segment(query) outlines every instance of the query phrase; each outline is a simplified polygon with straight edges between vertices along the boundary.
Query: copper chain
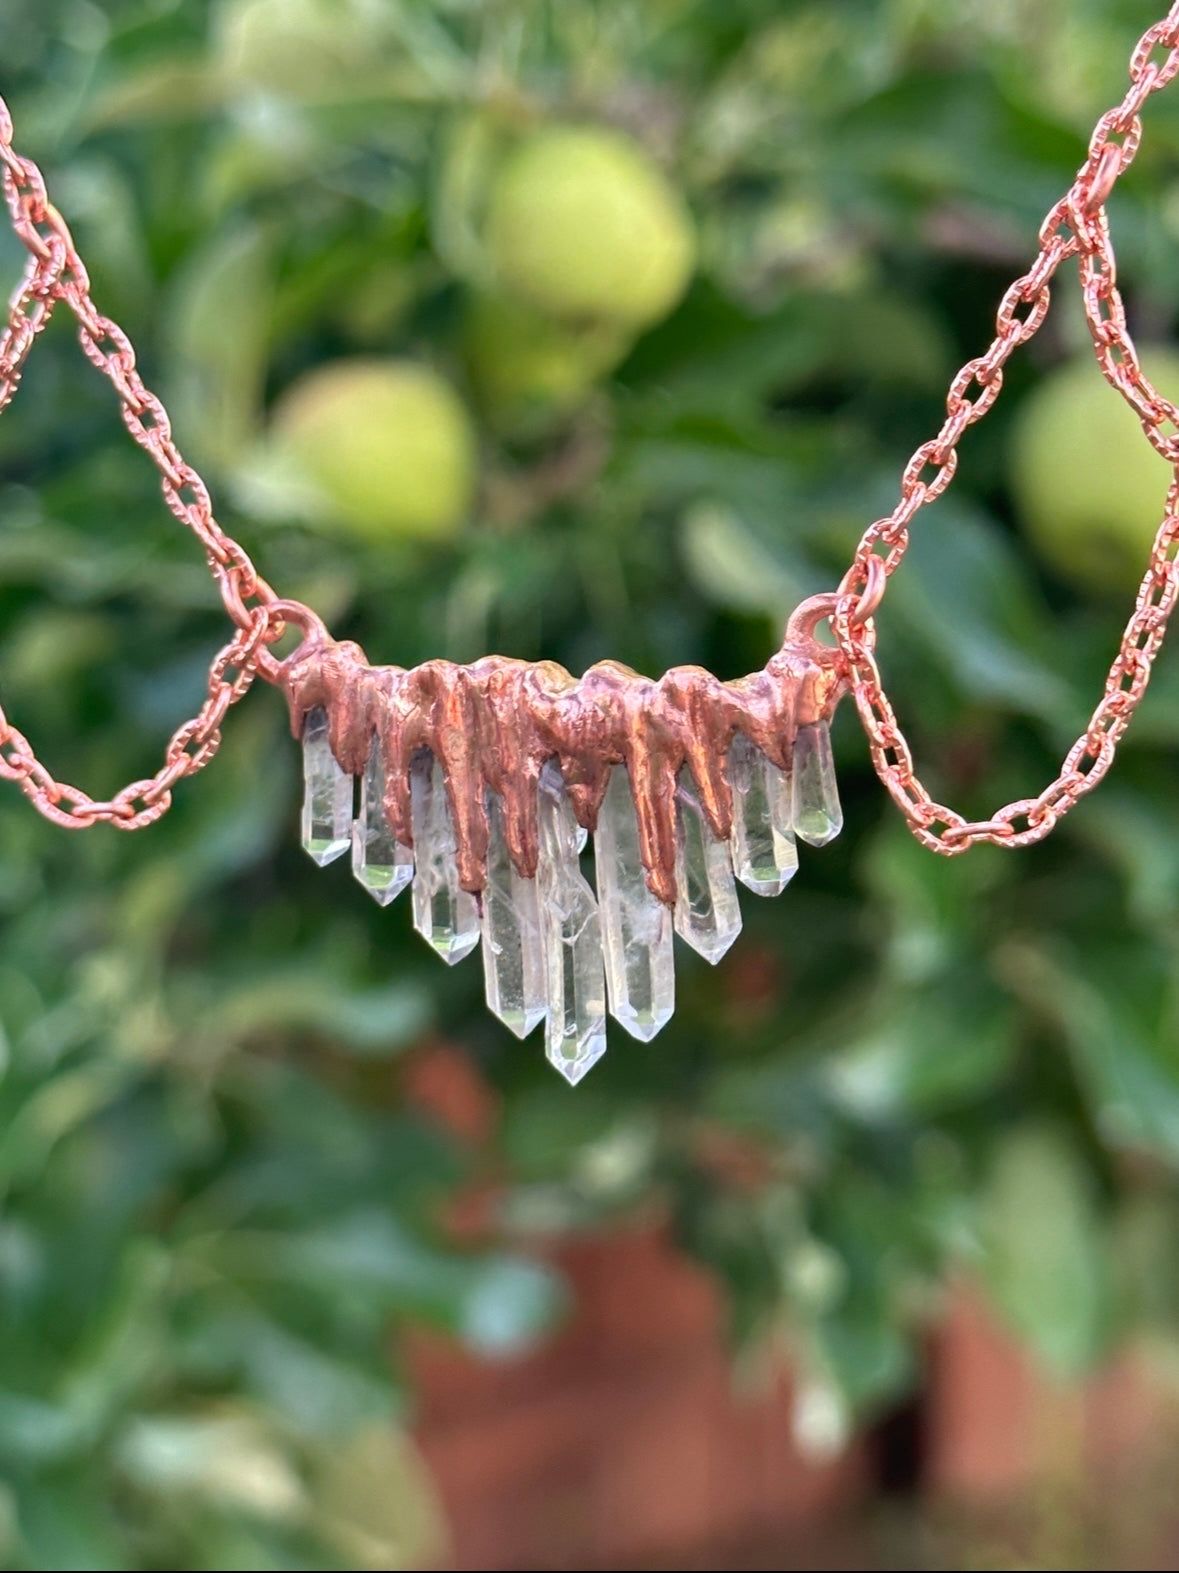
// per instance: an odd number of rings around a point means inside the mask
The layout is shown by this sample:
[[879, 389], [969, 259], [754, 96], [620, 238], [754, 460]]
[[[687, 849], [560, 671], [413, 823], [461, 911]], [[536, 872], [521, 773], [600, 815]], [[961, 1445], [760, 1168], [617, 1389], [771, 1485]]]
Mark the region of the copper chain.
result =
[[13, 399], [30, 348], [63, 300], [76, 317], [83, 353], [116, 389], [125, 426], [158, 468], [164, 501], [178, 520], [192, 530], [204, 548], [208, 564], [237, 632], [211, 662], [206, 698], [197, 715], [177, 729], [166, 747], [164, 763], [153, 777], [128, 784], [109, 801], [96, 801], [79, 789], [56, 781], [0, 708], [0, 777], [15, 781], [44, 816], [67, 828], [84, 828], [102, 820], [131, 831], [152, 823], [168, 809], [176, 782], [202, 769], [216, 753], [225, 712], [242, 696], [267, 658], [266, 646], [282, 634], [284, 605], [258, 574], [245, 550], [216, 523], [206, 485], [176, 447], [165, 408], [140, 377], [133, 348], [119, 326], [95, 309], [88, 276], [66, 223], [48, 198], [39, 167], [13, 150], [11, 116], [0, 98], [0, 160], [4, 194], [16, 232], [30, 255], [0, 334], [0, 411]]
[[[1145, 376], [1127, 328], [1104, 203], [1117, 180], [1133, 161], [1143, 133], [1140, 112], [1148, 98], [1179, 75], [1179, 0], [1163, 18], [1146, 31], [1133, 50], [1129, 70], [1131, 85], [1121, 103], [1098, 119], [1085, 159], [1069, 192], [1050, 210], [1039, 231], [1039, 252], [1031, 268], [1008, 288], [998, 308], [995, 337], [987, 351], [964, 365], [950, 385], [945, 422], [937, 436], [917, 449], [904, 470], [897, 508], [867, 528], [841, 586], [831, 621], [878, 774], [918, 840], [931, 850], [953, 856], [982, 841], [1017, 848], [1037, 842], [1109, 772], [1119, 740], [1145, 691], [1179, 588], [1179, 413]], [[921, 508], [945, 492], [955, 473], [958, 445], [967, 428], [984, 415], [1000, 393], [1006, 360], [1038, 331], [1048, 313], [1051, 281], [1063, 262], [1078, 258], [1085, 314], [1101, 371], [1138, 414], [1149, 442], [1171, 463], [1174, 472], [1165, 510], [1120, 648], [1086, 729], [1066, 755], [1058, 777], [1036, 797], [1011, 802], [985, 821], [971, 821], [933, 799], [915, 773], [911, 752], [885, 692], [875, 658], [872, 616], [908, 547], [910, 524]]]
[[[903, 473], [897, 507], [866, 529], [837, 595], [831, 622], [879, 776], [919, 840], [932, 850], [952, 856], [981, 841], [1012, 847], [1038, 842], [1107, 773], [1122, 734], [1145, 691], [1168, 618], [1179, 595], [1179, 411], [1146, 379], [1127, 329], [1104, 202], [1138, 151], [1142, 133], [1140, 112], [1149, 97], [1179, 75], [1179, 5], [1143, 34], [1130, 57], [1130, 87], [1120, 104], [1099, 118], [1077, 178], [1040, 227], [1037, 260], [1003, 295], [990, 348], [964, 365], [950, 385], [943, 428], [913, 454]], [[971, 821], [933, 800], [915, 773], [911, 753], [884, 690], [874, 654], [873, 614], [908, 547], [910, 524], [920, 509], [946, 491], [956, 469], [958, 444], [968, 427], [985, 415], [1000, 392], [1006, 360], [1038, 331], [1049, 310], [1051, 282], [1063, 262], [1078, 258], [1085, 312], [1100, 370], [1137, 412], [1148, 440], [1175, 468], [1162, 525], [1101, 699], [1054, 781], [1036, 797], [1007, 804], [986, 821]], [[196, 716], [174, 732], [155, 777], [131, 783], [105, 803], [54, 779], [0, 708], [0, 777], [14, 780], [44, 816], [75, 829], [106, 821], [124, 829], [139, 829], [167, 811], [175, 782], [202, 769], [219, 747], [221, 720], [259, 673], [275, 670], [266, 647], [281, 635], [285, 620], [306, 622], [313, 616], [298, 604], [278, 600], [242, 547], [217, 525], [206, 485], [178, 451], [166, 411], [138, 374], [134, 350], [120, 327], [95, 308], [86, 271], [65, 222], [49, 200], [39, 168], [13, 149], [11, 116], [0, 98], [0, 176], [15, 230], [30, 256], [0, 335], [0, 411], [12, 400], [30, 347], [61, 300], [74, 312], [84, 353], [116, 389], [125, 425], [156, 465], [167, 508], [196, 535], [237, 633], [211, 663], [207, 699]]]

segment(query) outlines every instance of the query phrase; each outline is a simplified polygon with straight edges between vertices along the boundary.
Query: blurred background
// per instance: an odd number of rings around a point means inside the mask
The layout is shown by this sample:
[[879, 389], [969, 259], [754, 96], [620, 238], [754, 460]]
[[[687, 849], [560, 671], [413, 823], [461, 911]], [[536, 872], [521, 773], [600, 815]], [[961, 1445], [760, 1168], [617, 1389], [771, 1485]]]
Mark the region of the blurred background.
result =
[[[229, 719], [220, 756], [149, 833], [68, 835], [43, 823], [12, 788], [0, 798], [0, 1559], [13, 1568], [1174, 1566], [1179, 1455], [1179, 659], [1169, 650], [1109, 781], [1042, 847], [941, 861], [918, 848], [883, 795], [848, 706], [835, 731], [848, 829], [774, 902], [745, 901], [745, 932], [715, 972], [680, 949], [678, 1013], [649, 1047], [622, 1036], [576, 1093], [488, 1017], [474, 960], [448, 973], [412, 933], [405, 904], [378, 911], [339, 864], [321, 874], [298, 848], [298, 758], [278, 695], [259, 684]], [[835, 583], [863, 524], [892, 507], [903, 460], [939, 426], [948, 377], [990, 340], [994, 304], [1031, 257], [1038, 220], [1073, 177], [1095, 116], [1123, 95], [1127, 54], [1158, 0], [111, 0], [9, 0], [0, 19], [0, 87], [88, 261], [99, 306], [126, 326], [191, 458], [266, 577], [385, 663], [500, 652], [583, 667], [609, 656], [648, 672], [699, 661], [728, 678], [762, 666], [796, 600]], [[1041, 788], [1097, 696], [1155, 528], [1168, 474], [1093, 366], [1071, 275], [991, 416], [969, 436], [956, 486], [922, 517], [879, 622], [883, 669], [935, 795], [975, 815]], [[100, 796], [153, 769], [228, 629], [197, 549], [175, 524], [61, 311], [0, 425], [0, 680], [4, 705], [58, 774]], [[1110, 204], [1135, 337], [1172, 398], [1179, 383], [1179, 87], [1150, 103], [1145, 148]], [[22, 255], [5, 231], [0, 268], [15, 282]]]

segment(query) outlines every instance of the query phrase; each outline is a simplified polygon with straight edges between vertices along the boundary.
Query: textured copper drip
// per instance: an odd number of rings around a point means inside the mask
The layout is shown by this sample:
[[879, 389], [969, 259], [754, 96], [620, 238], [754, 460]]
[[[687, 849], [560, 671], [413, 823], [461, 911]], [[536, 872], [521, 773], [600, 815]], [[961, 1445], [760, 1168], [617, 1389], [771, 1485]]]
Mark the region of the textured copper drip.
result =
[[428, 749], [442, 765], [455, 829], [459, 875], [463, 888], [476, 893], [484, 888], [488, 839], [487, 790], [503, 798], [506, 839], [512, 860], [523, 877], [535, 876], [538, 853], [537, 788], [543, 765], [554, 759], [561, 770], [576, 819], [592, 833], [613, 764], [626, 763], [635, 801], [642, 857], [651, 890], [668, 905], [675, 901], [676, 780], [685, 765], [694, 779], [707, 820], [718, 839], [729, 838], [733, 802], [725, 765], [732, 739], [740, 731], [780, 769], [788, 771], [797, 728], [829, 718], [844, 688], [837, 652], [816, 642], [813, 629], [833, 609], [834, 597], [822, 596], [803, 603], [790, 618], [783, 647], [759, 673], [724, 683], [701, 667], [676, 667], [655, 681], [609, 660], [591, 667], [579, 681], [555, 662], [530, 663], [493, 655], [466, 667], [437, 659], [412, 669], [370, 666], [356, 643], [334, 641], [317, 627], [274, 674], [290, 705], [292, 731], [299, 738], [307, 712], [322, 706], [328, 714], [330, 747], [343, 770], [358, 776], [364, 769], [375, 734], [386, 770], [385, 811], [397, 840], [412, 847], [409, 775], [414, 756]]

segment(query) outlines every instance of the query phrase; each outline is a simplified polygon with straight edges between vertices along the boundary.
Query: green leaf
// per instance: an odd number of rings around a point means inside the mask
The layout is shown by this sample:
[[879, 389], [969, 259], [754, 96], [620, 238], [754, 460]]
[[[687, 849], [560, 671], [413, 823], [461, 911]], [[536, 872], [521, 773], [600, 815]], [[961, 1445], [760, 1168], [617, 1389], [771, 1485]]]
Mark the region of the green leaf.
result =
[[62, 1405], [7, 1390], [0, 1390], [0, 1452], [11, 1469], [21, 1468], [36, 1470], [66, 1458], [88, 1439], [76, 1416]]
[[196, 250], [174, 283], [170, 294], [171, 352], [169, 379], [173, 416], [184, 424], [192, 447], [208, 462], [229, 470], [247, 451], [258, 433], [267, 361], [272, 291], [272, 233], [264, 226], [239, 222]]
[[522, 1353], [544, 1332], [551, 1328], [566, 1304], [559, 1281], [553, 1273], [537, 1264], [514, 1258], [491, 1256], [466, 1271], [456, 1329], [469, 1347], [486, 1358], [506, 1358]]
[[436, 1320], [477, 1349], [496, 1355], [515, 1353], [552, 1324], [562, 1305], [559, 1280], [542, 1266], [498, 1255], [455, 1257], [430, 1247], [404, 1230], [391, 1215], [373, 1210], [342, 1217], [321, 1228], [283, 1234], [247, 1232], [208, 1245], [208, 1259], [241, 1280], [318, 1290], [330, 1285], [333, 1297], [366, 1317], [408, 1313]]
[[1050, 650], [1047, 635], [1048, 615], [1033, 588], [1029, 572], [1003, 536], [981, 512], [945, 501], [937, 506], [942, 517], [915, 531], [903, 574], [895, 580], [889, 606], [906, 620], [911, 633], [947, 668], [964, 693], [1065, 728], [1077, 726], [1083, 718], [1082, 701], [1072, 692], [1066, 670]]
[[67, 1568], [81, 1573], [120, 1573], [127, 1565], [127, 1548], [111, 1503], [105, 1497], [88, 1471], [76, 1469], [21, 1482], [16, 1490], [20, 1559], [24, 1566], [47, 1570]]
[[827, 1061], [826, 1076], [835, 1098], [851, 1114], [874, 1122], [902, 1116], [928, 1117], [964, 1105], [994, 1090], [1011, 1069], [1016, 1045], [1016, 1020], [1010, 1002], [981, 974], [976, 960], [962, 965], [930, 987], [878, 998], [871, 1006], [871, 1026], [863, 1037], [838, 1052]]
[[349, 1567], [365, 1569], [411, 1569], [431, 1565], [442, 1559], [448, 1546], [440, 1502], [430, 1473], [408, 1437], [387, 1425], [364, 1427], [346, 1440], [313, 1454], [311, 1480], [313, 1522], [321, 1535], [336, 1548]]
[[192, 1496], [251, 1516], [283, 1522], [301, 1518], [305, 1510], [304, 1488], [293, 1464], [261, 1418], [242, 1405], [223, 1405], [186, 1413], [158, 1413], [132, 1416], [116, 1442], [114, 1456], [119, 1469], [137, 1488], [167, 1500]]
[[94, 1308], [94, 1322], [63, 1374], [61, 1397], [85, 1432], [92, 1436], [104, 1429], [125, 1405], [158, 1378], [167, 1363], [165, 1308], [171, 1260], [154, 1242], [139, 1240], [123, 1253], [115, 1286], [106, 1303]]
[[204, 61], [181, 59], [156, 60], [114, 82], [100, 95], [90, 111], [90, 122], [96, 128], [126, 125], [138, 126], [199, 119], [218, 106], [224, 97], [224, 85]]
[[239, 1042], [263, 1030], [312, 1031], [338, 1039], [358, 1054], [378, 1056], [392, 1053], [418, 1038], [430, 1023], [432, 1012], [430, 995], [416, 982], [407, 978], [375, 989], [351, 986], [326, 969], [305, 968], [257, 978], [217, 1001], [209, 1016], [209, 1026]]
[[249, 1308], [225, 1308], [218, 1296], [212, 1309], [184, 1334], [178, 1346], [184, 1369], [199, 1383], [241, 1381], [245, 1391], [307, 1437], [341, 1436], [368, 1422], [389, 1418], [397, 1395], [387, 1361], [378, 1357], [368, 1366], [340, 1356]]
[[681, 547], [690, 575], [701, 593], [717, 604], [737, 611], [764, 614], [780, 625], [803, 596], [803, 589], [812, 577], [808, 571], [790, 567], [785, 551], [768, 549], [741, 521], [734, 510], [721, 503], [702, 501], [688, 508], [681, 523]]
[[127, 1064], [95, 1061], [46, 1081], [26, 1101], [0, 1136], [0, 1175], [11, 1181], [18, 1178], [26, 1181], [44, 1167], [55, 1144], [122, 1095], [136, 1078], [136, 1067]]
[[823, 1319], [817, 1326], [816, 1345], [825, 1371], [841, 1393], [850, 1412], [859, 1415], [880, 1410], [905, 1393], [914, 1380], [916, 1369], [910, 1342], [900, 1331], [882, 1318], [834, 1317]]
[[1109, 1270], [1089, 1176], [1075, 1146], [1056, 1129], [1027, 1126], [1010, 1133], [998, 1142], [980, 1217], [984, 1247], [981, 1263], [985, 1284], [1003, 1315], [1050, 1371], [1061, 1377], [1075, 1378], [1090, 1368], [1104, 1349], [1109, 1328]]
[[1079, 1081], [1102, 1137], [1113, 1146], [1154, 1153], [1170, 1163], [1179, 1159], [1179, 1061], [1172, 1024], [1175, 1006], [1171, 956], [1138, 944], [1132, 951], [1102, 944], [1095, 955], [1026, 941], [1004, 951], [1003, 965], [1015, 986], [1033, 1000], [1047, 1018], [1058, 1025], [1075, 1060]]

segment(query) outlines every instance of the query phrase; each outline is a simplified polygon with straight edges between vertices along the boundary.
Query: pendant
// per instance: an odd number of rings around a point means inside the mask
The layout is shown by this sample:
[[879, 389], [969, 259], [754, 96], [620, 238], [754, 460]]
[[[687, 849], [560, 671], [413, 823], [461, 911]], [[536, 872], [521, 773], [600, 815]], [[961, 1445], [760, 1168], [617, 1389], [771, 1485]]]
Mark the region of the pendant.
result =
[[[273, 676], [286, 695], [304, 766], [303, 847], [322, 866], [350, 853], [354, 877], [383, 906], [409, 887], [416, 931], [450, 965], [481, 947], [487, 1006], [519, 1038], [544, 1023], [546, 1057], [574, 1085], [605, 1053], [608, 1015], [635, 1038], [648, 1042], [672, 1016], [675, 996], [673, 934], [714, 965], [727, 952], [741, 928], [737, 883], [762, 896], [779, 895], [798, 870], [797, 840], [819, 847], [838, 835], [842, 822], [829, 736], [830, 717], [845, 687], [836, 651], [816, 642], [814, 627], [832, 611], [833, 596], [808, 600], [792, 615], [782, 648], [759, 674], [724, 683], [700, 667], [677, 667], [655, 682], [611, 661], [595, 665], [579, 681], [558, 665], [492, 656], [467, 667], [434, 660], [412, 670], [369, 666], [357, 644], [335, 642], [316, 624]], [[582, 866], [592, 837], [593, 882]]]

